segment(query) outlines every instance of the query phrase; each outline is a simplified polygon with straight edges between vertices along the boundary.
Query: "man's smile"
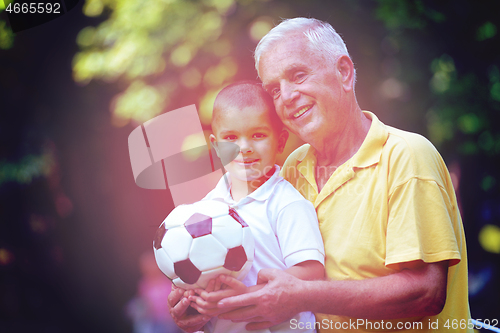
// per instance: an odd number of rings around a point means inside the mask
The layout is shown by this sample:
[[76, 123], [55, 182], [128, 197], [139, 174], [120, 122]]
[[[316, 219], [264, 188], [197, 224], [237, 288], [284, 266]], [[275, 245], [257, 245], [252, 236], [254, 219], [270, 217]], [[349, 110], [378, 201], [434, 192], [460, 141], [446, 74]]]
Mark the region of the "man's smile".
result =
[[306, 105], [308, 106], [304, 106], [298, 109], [298, 111], [293, 114], [293, 118], [297, 119], [298, 118], [304, 114], [306, 112], [312, 108], [312, 105]]

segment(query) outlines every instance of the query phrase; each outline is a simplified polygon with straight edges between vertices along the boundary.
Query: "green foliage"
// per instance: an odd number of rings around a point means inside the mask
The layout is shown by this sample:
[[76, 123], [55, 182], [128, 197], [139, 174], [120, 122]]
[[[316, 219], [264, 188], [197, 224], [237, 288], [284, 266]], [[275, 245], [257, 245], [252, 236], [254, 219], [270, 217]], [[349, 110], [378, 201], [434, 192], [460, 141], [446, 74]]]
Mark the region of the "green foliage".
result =
[[[489, 56], [488, 51], [481, 54], [475, 51], [483, 47], [486, 51], [497, 32], [496, 25], [490, 21], [485, 22], [476, 29], [473, 24], [467, 24], [457, 21], [447, 21], [446, 18], [457, 14], [443, 6], [438, 10], [434, 9], [438, 4], [429, 1], [409, 0], [379, 0], [376, 10], [376, 17], [384, 22], [389, 31], [389, 36], [407, 42], [399, 44], [408, 49], [413, 48], [416, 52], [407, 51], [407, 63], [414, 64], [422, 54], [421, 50], [433, 52], [441, 52], [441, 56], [435, 56], [429, 60], [431, 76], [429, 82], [429, 92], [426, 96], [426, 102], [429, 106], [427, 114], [427, 126], [429, 138], [446, 153], [465, 156], [482, 154], [488, 156], [500, 155], [500, 132], [494, 120], [500, 108], [500, 74], [497, 66], [493, 63], [488, 70], [489, 82], [484, 79], [484, 72], [480, 73], [479, 68], [486, 66], [483, 59]], [[432, 35], [433, 45], [426, 45], [422, 42], [411, 42], [412, 37], [416, 36], [415, 31], [422, 31], [418, 36]], [[401, 74], [400, 81], [410, 83], [411, 69], [404, 69]], [[474, 53], [475, 62], [472, 62], [462, 54], [469, 52]], [[457, 48], [454, 44], [458, 40], [464, 44], [463, 48]], [[457, 70], [455, 58], [462, 63], [461, 69]], [[487, 8], [477, 5], [484, 12]], [[440, 31], [448, 31], [447, 34]], [[457, 36], [452, 35], [456, 32]]]
[[14, 39], [14, 35], [11, 29], [7, 25], [5, 21], [4, 20], [0, 20], [0, 49], [4, 49], [5, 50], [9, 49], [13, 47]]
[[[81, 50], [73, 59], [73, 75], [76, 82], [86, 84], [92, 80], [99, 79], [109, 82], [120, 80], [129, 86], [121, 94], [117, 95], [112, 105], [114, 124], [120, 126], [131, 120], [142, 122], [151, 118], [165, 110], [182, 91], [195, 90], [199, 92], [197, 97], [198, 101], [203, 101], [206, 95], [210, 95], [238, 73], [238, 65], [232, 53], [232, 42], [224, 31], [227, 27], [227, 15], [234, 12], [237, 6], [249, 6], [260, 1], [247, 1], [242, 5], [230, 0], [183, 1], [179, 0], [147, 1], [135, 0], [87, 0], [83, 8], [85, 15], [93, 17], [103, 15], [109, 16], [106, 20], [96, 27], [87, 27], [81, 30], [76, 40]], [[244, 14], [242, 18], [233, 17], [231, 23], [239, 32], [244, 24], [252, 23]], [[200, 112], [211, 113], [211, 108], [202, 103]], [[261, 29], [266, 20], [256, 20], [253, 24], [260, 24], [255, 28]], [[209, 119], [210, 115], [202, 115], [202, 119]], [[259, 33], [266, 33], [270, 28], [270, 24], [267, 30]]]
[[45, 177], [51, 173], [54, 167], [55, 161], [54, 157], [51, 152], [47, 151], [39, 155], [27, 155], [18, 163], [0, 162], [0, 186], [4, 183], [13, 181], [22, 184], [29, 184], [35, 178], [44, 176]]
[[403, 28], [414, 29], [421, 29], [427, 26], [427, 21], [441, 22], [445, 20], [445, 16], [443, 14], [424, 5], [423, 1], [417, 0], [378, 0], [378, 6], [376, 10], [376, 14], [377, 18], [383, 21], [388, 29], [399, 29]]
[[497, 32], [497, 28], [496, 27], [493, 23], [488, 21], [478, 28], [476, 35], [476, 39], [479, 41], [483, 41], [487, 39], [491, 38], [495, 36]]

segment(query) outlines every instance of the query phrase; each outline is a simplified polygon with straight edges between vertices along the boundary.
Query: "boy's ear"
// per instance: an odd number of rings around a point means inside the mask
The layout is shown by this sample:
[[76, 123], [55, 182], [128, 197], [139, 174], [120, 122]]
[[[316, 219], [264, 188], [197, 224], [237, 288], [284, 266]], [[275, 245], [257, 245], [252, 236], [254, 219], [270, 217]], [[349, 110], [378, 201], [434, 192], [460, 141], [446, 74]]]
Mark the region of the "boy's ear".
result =
[[215, 138], [214, 134], [210, 134], [209, 138], [210, 140], [211, 145], [214, 147], [214, 151], [215, 150], [218, 157], [221, 158], [219, 151], [218, 144], [217, 146], [216, 136]]
[[278, 142], [278, 152], [281, 153], [283, 152], [287, 141], [289, 136], [289, 132], [287, 130], [283, 129], [279, 135]]

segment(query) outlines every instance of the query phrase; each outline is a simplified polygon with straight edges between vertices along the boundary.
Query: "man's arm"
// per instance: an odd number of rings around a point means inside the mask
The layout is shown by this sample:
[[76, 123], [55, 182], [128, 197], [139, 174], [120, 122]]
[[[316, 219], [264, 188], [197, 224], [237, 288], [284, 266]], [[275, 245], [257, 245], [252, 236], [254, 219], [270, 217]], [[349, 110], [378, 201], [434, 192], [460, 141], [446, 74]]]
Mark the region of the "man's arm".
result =
[[303, 281], [281, 271], [277, 270], [262, 270], [259, 274], [259, 280], [269, 283], [265, 287], [256, 292], [224, 299], [219, 302], [219, 307], [223, 308], [237, 306], [242, 308], [224, 314], [219, 317], [236, 321], [250, 321], [246, 329], [258, 329], [271, 326], [284, 321], [290, 318], [299, 312], [308, 311], [367, 319], [390, 319], [434, 315], [442, 311], [446, 298], [447, 273], [448, 261], [427, 264], [420, 261], [400, 264], [401, 271], [387, 276], [355, 281]]

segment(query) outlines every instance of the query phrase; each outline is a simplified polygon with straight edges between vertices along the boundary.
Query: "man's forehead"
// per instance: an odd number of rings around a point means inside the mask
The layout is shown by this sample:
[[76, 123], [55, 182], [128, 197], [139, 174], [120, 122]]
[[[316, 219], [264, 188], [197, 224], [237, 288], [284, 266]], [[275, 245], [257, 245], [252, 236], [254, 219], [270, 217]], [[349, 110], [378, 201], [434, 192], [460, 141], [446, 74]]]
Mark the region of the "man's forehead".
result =
[[314, 53], [310, 50], [310, 46], [304, 42], [305, 38], [301, 40], [294, 40], [279, 42], [275, 45], [264, 52], [263, 53], [259, 62], [259, 69], [263, 83], [266, 84], [266, 81], [273, 79], [273, 76], [280, 76], [289, 74], [294, 71], [311, 67], [313, 58], [315, 58]]

